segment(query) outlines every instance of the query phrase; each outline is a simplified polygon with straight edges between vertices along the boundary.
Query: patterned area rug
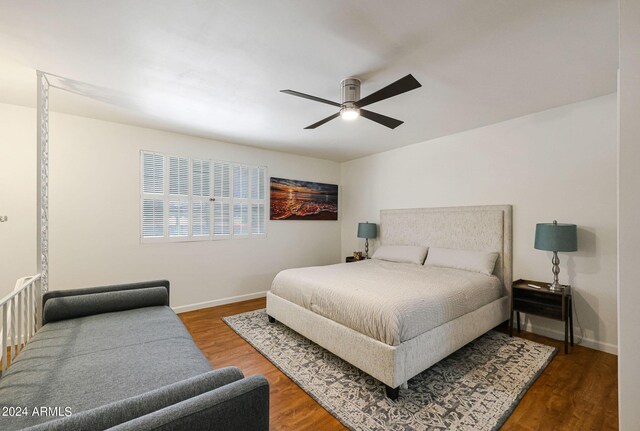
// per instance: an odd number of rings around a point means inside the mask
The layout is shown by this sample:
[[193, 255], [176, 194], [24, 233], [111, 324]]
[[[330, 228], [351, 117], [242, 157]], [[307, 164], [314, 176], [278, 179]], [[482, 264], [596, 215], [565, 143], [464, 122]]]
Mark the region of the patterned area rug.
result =
[[492, 331], [477, 339], [409, 381], [407, 389], [401, 389], [399, 400], [394, 402], [386, 398], [383, 384], [280, 323], [269, 324], [265, 309], [228, 317], [223, 319], [231, 328], [247, 341], [347, 427], [352, 430], [391, 430], [398, 431], [421, 430], [497, 430], [509, 416], [526, 391], [555, 355], [557, 349], [520, 338]]

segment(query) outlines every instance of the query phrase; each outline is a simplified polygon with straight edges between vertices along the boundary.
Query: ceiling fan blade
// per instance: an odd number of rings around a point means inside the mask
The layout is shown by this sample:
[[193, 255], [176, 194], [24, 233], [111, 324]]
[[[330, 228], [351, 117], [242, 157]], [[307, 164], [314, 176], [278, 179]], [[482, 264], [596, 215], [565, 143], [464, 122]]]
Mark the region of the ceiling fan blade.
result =
[[338, 113], [332, 115], [309, 126], [305, 127], [305, 129], [314, 129], [336, 118], [340, 115], [339, 111]]
[[291, 95], [323, 103], [338, 107], [342, 107], [339, 103], [335, 102], [325, 99], [310, 95], [292, 90], [281, 90], [281, 92]]
[[412, 90], [421, 87], [421, 85], [410, 73], [404, 77], [385, 87], [363, 98], [354, 104], [359, 107], [363, 107], [398, 95]]
[[363, 109], [360, 109], [360, 115], [363, 117], [383, 125], [391, 129], [394, 129], [402, 124], [404, 122], [390, 117], [389, 117]]

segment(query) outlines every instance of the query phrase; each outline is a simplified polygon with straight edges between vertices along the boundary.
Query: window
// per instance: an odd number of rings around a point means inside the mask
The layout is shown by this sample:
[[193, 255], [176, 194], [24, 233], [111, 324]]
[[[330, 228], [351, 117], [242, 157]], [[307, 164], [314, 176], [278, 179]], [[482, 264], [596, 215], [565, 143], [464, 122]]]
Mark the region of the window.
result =
[[266, 168], [239, 163], [183, 157], [142, 151], [141, 156], [141, 237], [144, 242], [168, 240], [194, 240], [245, 238], [266, 235]]

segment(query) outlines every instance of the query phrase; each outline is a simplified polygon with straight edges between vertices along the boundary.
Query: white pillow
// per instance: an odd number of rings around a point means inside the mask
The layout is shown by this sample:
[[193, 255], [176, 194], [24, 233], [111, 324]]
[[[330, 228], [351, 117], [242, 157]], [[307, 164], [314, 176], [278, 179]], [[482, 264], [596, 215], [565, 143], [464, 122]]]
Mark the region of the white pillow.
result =
[[499, 253], [486, 251], [438, 248], [429, 248], [429, 250], [424, 266], [430, 266], [446, 267], [492, 275]]
[[427, 248], [422, 246], [392, 245], [382, 245], [376, 249], [376, 250], [371, 258], [395, 262], [412, 263], [422, 265], [427, 254]]

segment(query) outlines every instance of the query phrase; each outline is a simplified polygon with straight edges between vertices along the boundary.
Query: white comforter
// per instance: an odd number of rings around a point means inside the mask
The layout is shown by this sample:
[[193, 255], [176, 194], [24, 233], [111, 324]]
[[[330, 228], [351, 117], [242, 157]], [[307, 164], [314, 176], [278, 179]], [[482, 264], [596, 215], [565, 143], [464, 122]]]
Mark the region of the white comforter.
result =
[[283, 270], [277, 275], [272, 283], [271, 293], [368, 336], [390, 345], [397, 345], [498, 299], [504, 295], [502, 284], [497, 277], [466, 271], [447, 268], [427, 267], [415, 264], [397, 263], [373, 259], [360, 262]]

